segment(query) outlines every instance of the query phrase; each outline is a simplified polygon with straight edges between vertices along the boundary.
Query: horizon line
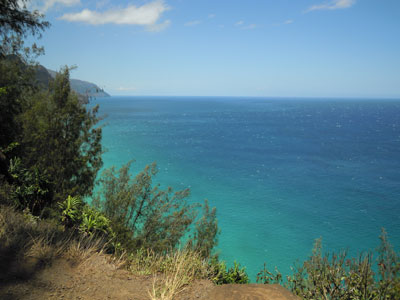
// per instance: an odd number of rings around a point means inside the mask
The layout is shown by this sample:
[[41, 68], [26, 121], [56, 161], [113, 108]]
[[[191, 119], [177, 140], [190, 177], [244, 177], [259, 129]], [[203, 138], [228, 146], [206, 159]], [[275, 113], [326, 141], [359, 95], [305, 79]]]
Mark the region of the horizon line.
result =
[[[251, 98], [274, 99], [322, 99], [320, 100], [327, 99], [333, 99], [352, 100], [350, 99], [359, 100], [400, 100], [400, 96], [250, 96], [242, 95], [238, 96], [226, 95], [216, 95], [218, 96], [210, 95], [150, 95], [146, 94], [142, 95], [114, 95], [107, 93], [112, 97], [177, 97], [184, 98], [182, 97], [197, 98]], [[103, 97], [97, 97], [102, 99]], [[104, 97], [105, 99], [109, 97]]]

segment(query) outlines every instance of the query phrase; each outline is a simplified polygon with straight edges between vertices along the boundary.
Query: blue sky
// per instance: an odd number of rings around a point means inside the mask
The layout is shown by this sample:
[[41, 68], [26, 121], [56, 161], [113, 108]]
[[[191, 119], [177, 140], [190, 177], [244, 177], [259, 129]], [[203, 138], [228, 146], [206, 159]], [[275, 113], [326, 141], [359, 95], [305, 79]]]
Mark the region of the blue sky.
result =
[[39, 43], [45, 47], [46, 54], [38, 60], [48, 68], [57, 69], [64, 65], [75, 65], [79, 68], [72, 73], [72, 77], [94, 82], [113, 95], [168, 95], [225, 96], [310, 97], [377, 97], [400, 98], [400, 0], [151, 0], [119, 1], [99, 0], [46, 0], [30, 3], [31, 7], [41, 10], [52, 24]]

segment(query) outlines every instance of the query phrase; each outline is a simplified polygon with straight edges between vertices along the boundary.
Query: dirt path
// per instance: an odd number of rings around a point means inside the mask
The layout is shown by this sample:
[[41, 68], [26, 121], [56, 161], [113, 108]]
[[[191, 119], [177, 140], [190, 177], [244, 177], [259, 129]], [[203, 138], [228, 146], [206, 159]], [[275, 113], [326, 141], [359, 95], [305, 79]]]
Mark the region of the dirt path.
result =
[[[63, 299], [89, 300], [105, 299], [128, 300], [150, 300], [149, 293], [152, 287], [153, 281], [153, 276], [135, 276], [127, 271], [118, 269], [107, 261], [106, 257], [101, 255], [95, 255], [79, 266], [71, 266], [66, 260], [58, 260], [49, 267], [36, 274], [33, 278], [23, 281], [16, 281], [0, 282], [0, 300], [24, 300]], [[188, 287], [176, 297], [176, 300], [231, 300], [297, 300], [290, 292], [277, 285], [234, 285], [214, 286], [209, 280], [199, 280]]]

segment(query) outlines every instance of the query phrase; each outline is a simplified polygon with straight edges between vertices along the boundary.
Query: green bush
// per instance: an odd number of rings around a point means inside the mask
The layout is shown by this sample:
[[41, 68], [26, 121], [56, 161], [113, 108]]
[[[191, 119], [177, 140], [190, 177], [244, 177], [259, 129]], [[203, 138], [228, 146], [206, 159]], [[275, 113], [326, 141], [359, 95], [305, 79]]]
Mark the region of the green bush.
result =
[[189, 189], [175, 192], [170, 188], [163, 190], [157, 185], [153, 185], [152, 181], [157, 172], [156, 164], [149, 165], [132, 179], [129, 173], [131, 162], [117, 170], [113, 167], [104, 171], [100, 180], [100, 189], [92, 203], [103, 212], [106, 217], [110, 219], [112, 229], [115, 234], [117, 242], [130, 252], [142, 248], [148, 248], [158, 253], [165, 253], [181, 245], [186, 234], [193, 230], [194, 237], [188, 240], [186, 245], [199, 253], [204, 257], [208, 257], [217, 242], [218, 229], [215, 209], [210, 209], [207, 202], [203, 207], [203, 215], [194, 223], [197, 217], [199, 204], [190, 205], [185, 201], [189, 194]]
[[110, 226], [110, 220], [101, 213], [101, 212], [94, 208], [89, 206], [90, 205], [85, 205], [82, 212], [81, 224], [79, 226], [79, 230], [84, 233], [90, 235], [100, 234], [104, 234], [112, 236], [112, 230]]
[[115, 239], [115, 236], [111, 228], [109, 219], [97, 209], [85, 203], [78, 197], [68, 196], [66, 200], [60, 203], [59, 202], [61, 224], [66, 228], [71, 228], [85, 234], [90, 236], [97, 235], [107, 236], [109, 240], [110, 239]]
[[9, 172], [13, 179], [13, 195], [9, 198], [13, 198], [17, 200], [15, 203], [18, 208], [23, 210], [27, 208], [35, 215], [39, 215], [45, 207], [50, 205], [52, 197], [51, 190], [51, 185], [49, 182], [48, 176], [42, 173], [36, 168], [29, 169], [25, 168], [19, 158], [15, 158], [10, 160]]
[[239, 264], [235, 261], [233, 266], [227, 270], [226, 263], [223, 261], [219, 261], [215, 256], [210, 263], [210, 267], [211, 271], [210, 273], [210, 277], [213, 282], [218, 285], [227, 284], [245, 284], [249, 283], [249, 278], [246, 272], [245, 267], [241, 268]]
[[68, 228], [79, 227], [80, 224], [82, 220], [82, 215], [83, 211], [84, 203], [79, 197], [72, 197], [69, 195], [65, 201], [59, 203], [61, 222], [64, 226]]
[[275, 274], [267, 270], [266, 263], [264, 263], [263, 269], [258, 273], [257, 274], [256, 282], [258, 283], [265, 284], [272, 284], [272, 283], [276, 284], [281, 284], [282, 282], [282, 275], [275, 266]]
[[220, 231], [218, 227], [218, 224], [216, 216], [216, 209], [214, 206], [211, 210], [206, 199], [204, 205], [202, 206], [203, 212], [201, 216], [198, 220], [195, 225], [194, 237], [188, 241], [187, 246], [188, 247], [199, 253], [202, 257], [206, 258], [211, 257], [212, 249], [217, 245], [218, 241], [218, 235]]
[[328, 299], [332, 300], [353, 299], [364, 299], [377, 300], [400, 299], [400, 261], [399, 257], [393, 249], [388, 240], [386, 232], [383, 229], [380, 237], [381, 243], [378, 249], [378, 257], [374, 264], [372, 252], [363, 254], [356, 258], [347, 258], [347, 254], [344, 250], [337, 254], [335, 253], [323, 255], [321, 239], [316, 240], [311, 256], [302, 265], [293, 267], [294, 274], [286, 277], [286, 282], [283, 283], [282, 276], [277, 269], [274, 274], [268, 271], [264, 264], [264, 268], [257, 276], [258, 282], [263, 283], [281, 283], [295, 294], [304, 299]]
[[33, 94], [25, 104], [19, 118], [22, 124], [21, 151], [21, 158], [26, 166], [30, 169], [36, 168], [43, 174], [47, 174], [52, 181], [53, 203], [63, 201], [68, 195], [77, 196], [90, 196], [92, 191], [97, 173], [102, 165], [101, 155], [102, 151], [101, 141], [102, 131], [96, 125], [99, 120], [97, 116], [98, 106], [88, 109], [79, 102], [76, 94], [71, 90], [69, 80], [69, 69], [65, 68], [57, 74], [51, 87], [48, 91], [39, 91]]

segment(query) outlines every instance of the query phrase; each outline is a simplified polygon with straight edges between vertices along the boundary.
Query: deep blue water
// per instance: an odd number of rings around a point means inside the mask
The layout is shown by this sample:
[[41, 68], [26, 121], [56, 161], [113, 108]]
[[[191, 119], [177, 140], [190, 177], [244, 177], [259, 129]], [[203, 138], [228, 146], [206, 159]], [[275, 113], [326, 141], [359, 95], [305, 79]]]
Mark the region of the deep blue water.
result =
[[276, 265], [285, 275], [297, 259], [303, 260], [310, 254], [314, 239], [322, 237], [325, 251], [348, 249], [351, 255], [379, 246], [380, 227], [385, 227], [394, 246], [400, 249], [400, 101], [391, 100], [278, 99], [190, 97], [114, 97], [95, 100], [100, 104], [102, 114], [106, 114], [103, 142], [108, 151], [103, 157], [106, 167], [113, 165], [119, 166], [135, 158], [135, 172], [139, 171], [147, 164], [157, 161], [160, 170], [156, 182], [179, 189], [190, 187], [192, 192], [190, 201], [202, 202], [206, 197], [212, 206], [217, 206], [219, 225], [222, 231], [219, 240], [220, 257], [231, 263], [236, 260], [246, 267], [253, 280], [265, 261], [271, 269]]

